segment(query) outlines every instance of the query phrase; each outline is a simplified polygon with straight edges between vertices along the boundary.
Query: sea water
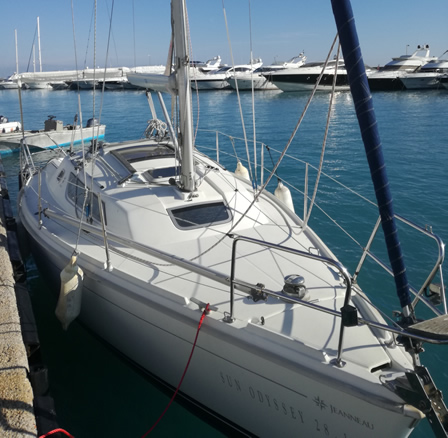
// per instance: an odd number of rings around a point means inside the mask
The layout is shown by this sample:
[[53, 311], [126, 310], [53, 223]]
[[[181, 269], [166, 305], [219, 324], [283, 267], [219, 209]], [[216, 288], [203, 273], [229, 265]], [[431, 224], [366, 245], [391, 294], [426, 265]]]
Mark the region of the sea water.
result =
[[[173, 392], [150, 379], [105, 345], [77, 321], [64, 333], [54, 314], [56, 299], [36, 270], [32, 258], [27, 258], [28, 281], [39, 332], [43, 360], [49, 371], [50, 387], [60, 426], [77, 437], [140, 437], [158, 420]], [[448, 91], [374, 93], [373, 97], [396, 213], [422, 226], [429, 226], [448, 243], [448, 141], [446, 133], [448, 114]], [[280, 166], [274, 179], [292, 180], [303, 187], [303, 167], [298, 160], [305, 160], [317, 168], [321, 157], [330, 96], [326, 93], [317, 93], [295, 137], [291, 137], [309, 97], [308, 93], [286, 93], [271, 91], [241, 94], [238, 102], [237, 92], [221, 90], [192, 94], [198, 145], [206, 147], [212, 156], [216, 158], [216, 138], [206, 130], [218, 130], [237, 138], [247, 138], [249, 154], [253, 154], [255, 138], [264, 144], [264, 175], [257, 173], [258, 182], [263, 183], [284, 147], [290, 143], [288, 154], [293, 157]], [[25, 129], [42, 129], [47, 116], [53, 115], [65, 124], [73, 123], [75, 114], [82, 114], [83, 125], [93, 115], [106, 125], [107, 142], [141, 138], [151, 115], [145, 93], [141, 91], [107, 92], [103, 95], [89, 91], [78, 93], [73, 91], [31, 90], [21, 91], [22, 112], [19, 107], [18, 91], [0, 89], [0, 113], [11, 121], [23, 119]], [[310, 225], [353, 274], [359, 259], [361, 246], [365, 245], [378, 215], [376, 207], [333, 184], [329, 178], [322, 177]], [[335, 95], [325, 147], [323, 172], [371, 201], [375, 200], [364, 151], [351, 97], [347, 91]], [[150, 436], [217, 437], [235, 434], [178, 397]], [[419, 286], [429, 273], [435, 248], [425, 249], [420, 238], [399, 226], [409, 278]], [[371, 298], [388, 317], [400, 306], [392, 288], [375, 269], [372, 274], [362, 274], [359, 281]], [[422, 363], [428, 367], [437, 386], [448, 395], [448, 346], [425, 346], [427, 353], [422, 355]], [[13, 205], [17, 195], [18, 153], [3, 158]], [[423, 438], [433, 434], [424, 420], [412, 436]], [[296, 213], [303, 215], [303, 194], [293, 191]], [[219, 158], [224, 165], [231, 166], [225, 155], [226, 142], [221, 140]], [[234, 148], [245, 164], [248, 153], [243, 145]], [[310, 169], [310, 197], [314, 188], [315, 174]], [[382, 245], [375, 243], [375, 250], [385, 257]], [[257, 160], [261, 161], [261, 147], [256, 143]], [[340, 226], [349, 231], [352, 238], [340, 232]], [[327, 213], [338, 222], [327, 222]], [[240, 104], [244, 122], [240, 118]]]

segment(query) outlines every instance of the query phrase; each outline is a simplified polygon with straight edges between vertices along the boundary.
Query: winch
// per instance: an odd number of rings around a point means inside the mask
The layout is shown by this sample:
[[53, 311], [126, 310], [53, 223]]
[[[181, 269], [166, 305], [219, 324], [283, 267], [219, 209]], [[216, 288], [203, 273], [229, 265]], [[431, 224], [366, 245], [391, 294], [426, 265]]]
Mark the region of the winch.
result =
[[293, 274], [285, 277], [284, 280], [283, 293], [289, 296], [304, 300], [309, 300], [309, 294], [306, 287], [304, 277], [300, 275]]

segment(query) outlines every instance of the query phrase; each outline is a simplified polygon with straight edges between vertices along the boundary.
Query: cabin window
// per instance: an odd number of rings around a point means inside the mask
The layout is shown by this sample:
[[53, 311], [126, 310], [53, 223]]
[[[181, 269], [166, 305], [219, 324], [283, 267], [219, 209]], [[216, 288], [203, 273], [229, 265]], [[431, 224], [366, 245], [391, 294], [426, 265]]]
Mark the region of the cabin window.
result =
[[82, 208], [84, 203], [85, 189], [84, 184], [72, 173], [70, 173], [69, 180], [67, 187], [67, 194], [68, 198], [74, 202], [76, 206]]
[[181, 229], [189, 229], [202, 227], [221, 224], [230, 221], [231, 217], [230, 211], [223, 202], [215, 202], [211, 203], [190, 205], [189, 206], [170, 210], [169, 213], [175, 225]]
[[179, 166], [171, 166], [171, 167], [151, 169], [147, 171], [150, 176], [154, 179], [163, 178], [168, 178], [173, 177], [179, 174], [180, 170]]
[[111, 154], [119, 158], [120, 160], [131, 164], [156, 158], [160, 158], [173, 157], [175, 156], [173, 149], [163, 145], [153, 145], [149, 145], [134, 147], [125, 148], [119, 151], [112, 151]]
[[[67, 197], [74, 203], [77, 217], [80, 217], [84, 206], [84, 213], [87, 218], [92, 218], [97, 221], [101, 222], [98, 197], [95, 193], [92, 194], [89, 189], [85, 187], [81, 180], [74, 174], [70, 172], [69, 181], [67, 188]], [[105, 224], [107, 224], [105, 205], [102, 201]], [[87, 189], [87, 198], [85, 201], [85, 195]]]
[[63, 178], [65, 174], [65, 170], [64, 169], [58, 174], [57, 179], [57, 181], [60, 182], [61, 182], [61, 181]]

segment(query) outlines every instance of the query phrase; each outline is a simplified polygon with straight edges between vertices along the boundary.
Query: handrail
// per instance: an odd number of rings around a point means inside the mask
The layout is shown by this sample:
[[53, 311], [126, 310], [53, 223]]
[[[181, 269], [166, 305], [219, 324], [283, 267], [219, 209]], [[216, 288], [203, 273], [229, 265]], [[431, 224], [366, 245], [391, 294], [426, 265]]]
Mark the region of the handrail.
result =
[[[233, 308], [234, 294], [235, 272], [236, 248], [238, 241], [243, 241], [273, 249], [308, 258], [332, 265], [338, 270], [344, 279], [344, 282], [347, 286], [345, 300], [344, 304], [348, 304], [351, 296], [351, 285], [352, 283], [349, 275], [345, 267], [339, 262], [335, 260], [322, 256], [280, 245], [244, 236], [236, 235], [231, 234], [229, 237], [233, 238], [231, 267], [230, 286], [230, 295], [231, 307], [230, 314], [226, 322], [233, 322], [234, 320]], [[267, 294], [275, 296], [279, 298], [285, 299], [285, 295], [280, 294], [276, 292], [266, 292]]]
[[[238, 242], [242, 241], [282, 251], [314, 260], [317, 260], [335, 267], [343, 278], [346, 285], [346, 290], [344, 302], [344, 307], [350, 304], [352, 281], [345, 267], [338, 261], [325, 257], [295, 249], [243, 236], [239, 236], [233, 235], [232, 255], [231, 266], [230, 289], [230, 314], [225, 321], [230, 323], [234, 321], [233, 313], [234, 301], [234, 285], [235, 271], [236, 247]], [[345, 324], [341, 323], [340, 328], [340, 332], [338, 348], [338, 355], [336, 361], [337, 366], [342, 366], [341, 358], [342, 354]], [[279, 297], [280, 294], [276, 293], [273, 295]], [[283, 294], [280, 299], [284, 299]]]
[[[396, 218], [404, 223], [431, 238], [435, 240], [438, 246], [439, 253], [437, 261], [433, 269], [419, 291], [418, 294], [420, 297], [426, 288], [427, 288], [437, 272], [441, 267], [444, 260], [445, 254], [445, 245], [438, 235], [436, 235], [426, 229], [421, 227], [414, 223], [396, 214], [395, 215]], [[442, 297], [444, 305], [445, 313], [447, 313], [447, 308], [446, 297], [442, 286]], [[417, 296], [412, 305], [414, 306], [418, 297]], [[441, 275], [441, 280], [443, 283], [443, 278]]]
[[[291, 248], [278, 245], [243, 236], [229, 235], [229, 237], [234, 239], [232, 251], [232, 268], [230, 277], [211, 268], [207, 268], [194, 262], [176, 256], [156, 248], [133, 241], [108, 231], [107, 239], [116, 242], [171, 263], [223, 284], [230, 286], [230, 302], [231, 314], [224, 317], [223, 321], [229, 323], [234, 321], [233, 313], [235, 288], [237, 285], [239, 290], [249, 293], [260, 288], [260, 285], [254, 285], [239, 279], [235, 279], [235, 250], [237, 241], [241, 240], [316, 260], [332, 265], [339, 271], [347, 286], [344, 305], [350, 301], [352, 286], [352, 281], [345, 267], [338, 261], [325, 257], [312, 254]], [[409, 332], [402, 328], [396, 328], [379, 322], [366, 319], [358, 316], [356, 325], [365, 325], [401, 336], [408, 337], [420, 341], [435, 344], [448, 344], [448, 339], [433, 338], [416, 333]], [[304, 300], [286, 295], [281, 292], [273, 291], [263, 287], [263, 293], [278, 299], [300, 305], [341, 318], [342, 312]], [[79, 219], [56, 212], [47, 208], [43, 212], [46, 217], [61, 221], [79, 227]], [[82, 221], [81, 230], [104, 238], [103, 229]], [[338, 351], [338, 357], [335, 361], [336, 366], [343, 366], [342, 360], [344, 324], [341, 323]], [[108, 265], [107, 272], [112, 271], [112, 266]]]
[[[412, 306], [415, 307], [417, 301], [421, 301], [437, 315], [441, 315], [443, 312], [430, 303], [423, 295], [424, 292], [427, 288], [438, 271], [441, 278], [441, 296], [444, 307], [445, 315], [447, 312], [447, 302], [444, 289], [442, 273], [442, 265], [445, 253], [443, 241], [438, 236], [406, 219], [396, 214], [395, 218], [427, 236], [435, 240], [438, 246], [438, 256], [435, 264], [429, 275], [419, 290], [410, 285], [410, 292], [415, 296]], [[360, 272], [366, 257], [368, 256], [385, 271], [392, 275], [391, 270], [387, 264], [383, 262], [374, 254], [370, 251], [370, 247], [380, 224], [377, 222], [373, 230], [367, 246], [363, 248], [359, 243], [355, 241], [362, 249], [362, 253], [360, 261], [353, 277], [355, 283]], [[290, 158], [300, 161], [305, 165], [305, 185], [304, 192], [300, 192], [304, 197], [304, 215], [307, 207], [307, 197], [308, 167], [318, 170], [315, 167], [304, 161], [291, 156]], [[215, 133], [216, 137], [216, 152], [219, 157], [219, 147], [218, 136], [222, 135], [233, 140], [244, 140], [237, 137], [231, 136], [215, 130], [200, 130], [206, 132]], [[350, 189], [330, 176], [324, 173], [324, 175], [343, 187]], [[356, 195], [367, 201], [372, 202], [356, 192], [351, 191]], [[266, 146], [261, 142], [256, 142], [263, 147]], [[28, 153], [31, 161], [31, 153], [24, 148]], [[263, 161], [261, 161], [260, 167], [263, 169]], [[232, 156], [232, 154], [227, 155]]]
[[[395, 218], [419, 232], [435, 240], [438, 246], [438, 256], [434, 266], [424, 283], [418, 290], [410, 284], [409, 288], [414, 297], [412, 304], [413, 309], [418, 302], [422, 302], [438, 316], [444, 313], [435, 307], [423, 297], [423, 294], [439, 270], [441, 281], [441, 296], [445, 314], [448, 314], [447, 305], [447, 301], [444, 288], [442, 273], [442, 265], [445, 253], [443, 241], [436, 235], [395, 213]], [[375, 225], [366, 247], [362, 248], [362, 254], [353, 278], [355, 283], [367, 255], [377, 264], [388, 273], [393, 276], [392, 271], [388, 264], [384, 262], [369, 250], [380, 225], [380, 219]], [[305, 173], [304, 190], [302, 191], [284, 181], [288, 186], [297, 190], [300, 194], [304, 196], [304, 209], [303, 218], [307, 217], [306, 213], [308, 196], [307, 192], [308, 180], [308, 171], [309, 167], [317, 171], [316, 167], [298, 158], [287, 154], [286, 157], [290, 158], [301, 163], [305, 166]], [[237, 140], [244, 141], [244, 139], [226, 134], [220, 131], [214, 130], [201, 129], [200, 132], [212, 133], [216, 133], [216, 152], [219, 157], [219, 149], [218, 134], [228, 138], [232, 141]], [[342, 187], [350, 191], [365, 201], [376, 206], [376, 204], [343, 184], [329, 175], [323, 172], [323, 175]], [[263, 158], [260, 165], [261, 171], [265, 168]], [[256, 141], [262, 148], [266, 146], [263, 142]], [[239, 158], [229, 153], [225, 153], [230, 157]], [[280, 152], [270, 147], [270, 151]], [[241, 160], [247, 161], [243, 157]]]
[[[422, 298], [422, 294], [429, 285], [439, 269], [441, 274], [441, 272], [445, 254], [445, 246], [440, 237], [399, 215], [395, 214], [394, 217], [398, 220], [413, 228], [417, 231], [435, 240], [438, 247], [438, 256], [435, 264], [429, 275], [418, 292], [413, 286], [409, 286], [410, 290], [415, 298], [412, 304], [413, 309], [417, 302], [421, 301], [435, 313], [439, 315], [443, 313]], [[362, 253], [361, 258], [356, 269], [353, 279], [355, 283], [367, 256], [368, 256], [373, 260], [387, 272], [393, 276], [393, 272], [387, 264], [382, 261], [370, 251], [370, 248], [381, 223], [381, 218], [379, 217], [375, 225], [368, 242]], [[444, 306], [445, 314], [447, 313], [447, 307], [443, 284], [442, 283], [441, 291], [441, 295]], [[443, 276], [441, 275], [441, 280], [443, 283]]]

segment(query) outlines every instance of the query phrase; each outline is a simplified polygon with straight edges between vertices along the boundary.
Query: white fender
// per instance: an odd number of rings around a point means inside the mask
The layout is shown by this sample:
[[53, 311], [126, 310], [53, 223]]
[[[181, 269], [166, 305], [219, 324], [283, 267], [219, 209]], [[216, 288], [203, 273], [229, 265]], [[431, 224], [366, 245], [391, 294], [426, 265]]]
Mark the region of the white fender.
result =
[[81, 308], [82, 291], [83, 281], [83, 270], [77, 266], [77, 256], [73, 255], [68, 265], [62, 270], [60, 275], [61, 283], [61, 287], [58, 301], [55, 313], [62, 325], [64, 330], [66, 330], [71, 322], [79, 315]]
[[283, 184], [280, 180], [277, 187], [274, 192], [274, 195], [281, 201], [293, 212], [295, 212], [291, 194], [290, 190], [285, 186]]
[[239, 161], [238, 160], [236, 171], [235, 169], [235, 174], [249, 181], [250, 181], [249, 173], [246, 167]]

